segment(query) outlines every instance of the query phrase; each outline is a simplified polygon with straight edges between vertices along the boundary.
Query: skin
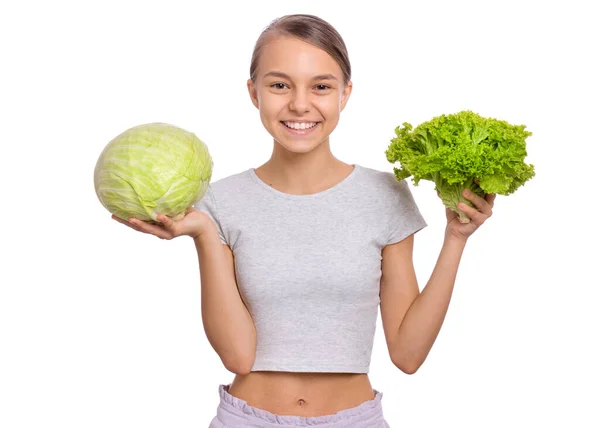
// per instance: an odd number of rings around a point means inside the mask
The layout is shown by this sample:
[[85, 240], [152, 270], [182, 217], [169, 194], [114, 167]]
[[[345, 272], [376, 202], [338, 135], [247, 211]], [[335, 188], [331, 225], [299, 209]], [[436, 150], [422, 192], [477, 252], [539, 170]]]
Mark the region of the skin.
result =
[[[349, 174], [353, 167], [335, 158], [330, 149], [329, 137], [337, 125], [352, 92], [352, 82], [344, 82], [342, 70], [335, 60], [325, 52], [316, 47], [295, 38], [279, 36], [273, 39], [264, 47], [259, 62], [256, 81], [248, 80], [247, 84], [250, 97], [258, 111], [263, 125], [274, 138], [273, 152], [269, 160], [254, 171], [262, 180], [283, 192], [294, 194], [311, 194], [330, 187]], [[297, 121], [318, 122], [316, 128], [307, 136], [292, 135], [281, 121]]]
[[[255, 171], [259, 178], [279, 191], [292, 194], [310, 194], [322, 191], [340, 182], [352, 171], [353, 166], [336, 159], [330, 150], [329, 137], [337, 125], [352, 91], [352, 82], [344, 82], [341, 68], [328, 54], [316, 47], [295, 38], [276, 36], [265, 46], [260, 59], [256, 81], [247, 81], [250, 98], [259, 111], [261, 122], [274, 139], [272, 157]], [[414, 236], [410, 236], [399, 243], [385, 247], [382, 252], [381, 305], [382, 324], [390, 357], [394, 365], [407, 374], [415, 373], [425, 360], [441, 328], [450, 300], [460, 260], [468, 238], [491, 216], [495, 195], [480, 196], [465, 193], [465, 197], [477, 207], [459, 206], [471, 219], [469, 223], [460, 223], [455, 212], [446, 209], [447, 224], [442, 248], [430, 279], [420, 293], [412, 260]], [[367, 374], [324, 373], [249, 372], [253, 362], [252, 356], [234, 378], [229, 393], [245, 401], [250, 405], [280, 415], [292, 415], [308, 417], [327, 415], [356, 406], [375, 397]], [[112, 216], [116, 220], [140, 232], [152, 234], [165, 240], [184, 235], [191, 236], [200, 247], [204, 232], [211, 227], [210, 218], [191, 208], [182, 220], [174, 221], [164, 216], [157, 218], [163, 225], [153, 225], [132, 218], [129, 223]], [[285, 127], [281, 121], [297, 121], [318, 122], [317, 128], [308, 135], [293, 135]], [[229, 270], [233, 271], [233, 256], [228, 246], [223, 245]]]

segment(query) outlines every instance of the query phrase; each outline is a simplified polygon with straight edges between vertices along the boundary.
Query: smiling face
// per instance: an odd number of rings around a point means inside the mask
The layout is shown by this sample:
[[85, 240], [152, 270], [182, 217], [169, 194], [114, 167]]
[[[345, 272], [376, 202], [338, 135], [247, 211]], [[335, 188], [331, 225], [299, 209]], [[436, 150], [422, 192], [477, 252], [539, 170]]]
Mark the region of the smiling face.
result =
[[352, 87], [351, 81], [345, 84], [341, 67], [329, 54], [315, 46], [293, 37], [285, 36], [276, 36], [264, 46], [258, 64], [255, 82], [249, 79], [248, 88], [254, 105], [259, 109], [261, 120], [266, 129], [281, 146], [292, 153], [307, 153], [326, 142], [338, 123], [340, 115], [348, 100]]

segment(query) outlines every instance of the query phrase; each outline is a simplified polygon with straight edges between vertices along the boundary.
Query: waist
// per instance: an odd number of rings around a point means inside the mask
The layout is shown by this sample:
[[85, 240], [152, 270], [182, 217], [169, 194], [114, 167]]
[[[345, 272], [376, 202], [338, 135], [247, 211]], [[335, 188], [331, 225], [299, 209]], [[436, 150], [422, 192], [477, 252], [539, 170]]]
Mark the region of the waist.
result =
[[244, 376], [236, 375], [228, 391], [233, 396], [247, 402], [250, 406], [282, 416], [287, 415], [311, 417], [330, 415], [340, 411], [359, 406], [363, 402], [374, 399], [375, 395], [367, 373], [304, 373], [256, 371]]

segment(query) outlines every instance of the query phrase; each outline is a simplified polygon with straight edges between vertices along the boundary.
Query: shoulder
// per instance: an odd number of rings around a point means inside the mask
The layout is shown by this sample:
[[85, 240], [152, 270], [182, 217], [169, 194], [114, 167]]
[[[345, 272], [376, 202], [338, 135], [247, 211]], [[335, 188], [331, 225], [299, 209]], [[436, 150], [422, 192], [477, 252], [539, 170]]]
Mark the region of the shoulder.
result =
[[223, 207], [234, 206], [245, 203], [253, 191], [254, 184], [249, 169], [230, 175], [211, 181], [206, 192], [208, 197], [212, 199], [217, 204]]
[[249, 170], [240, 172], [211, 181], [207, 188], [205, 193], [201, 199], [194, 205], [197, 209], [209, 211], [220, 212], [232, 203], [232, 201], [240, 200], [242, 195], [244, 195], [247, 191], [249, 179]]
[[370, 168], [362, 167], [364, 173], [360, 184], [364, 187], [360, 190], [365, 193], [368, 200], [379, 214], [394, 219], [399, 217], [416, 219], [422, 223], [422, 217], [408, 182], [406, 179], [398, 180], [393, 172], [381, 171]]
[[396, 201], [400, 198], [404, 198], [411, 195], [409, 186], [406, 180], [397, 180], [394, 172], [382, 171], [367, 167], [361, 166], [360, 167], [363, 173], [362, 176], [361, 185], [365, 187], [363, 190], [368, 192], [372, 195], [385, 201]]
[[363, 190], [371, 192], [370, 199], [377, 211], [377, 215], [382, 219], [385, 226], [385, 246], [399, 242], [425, 227], [427, 224], [420, 211], [411, 192], [410, 187], [406, 179], [398, 180], [393, 172], [385, 172], [363, 167], [365, 173], [363, 181], [367, 188]]
[[225, 195], [237, 190], [246, 186], [249, 179], [249, 170], [246, 170], [212, 181], [209, 186], [211, 190], [216, 196]]

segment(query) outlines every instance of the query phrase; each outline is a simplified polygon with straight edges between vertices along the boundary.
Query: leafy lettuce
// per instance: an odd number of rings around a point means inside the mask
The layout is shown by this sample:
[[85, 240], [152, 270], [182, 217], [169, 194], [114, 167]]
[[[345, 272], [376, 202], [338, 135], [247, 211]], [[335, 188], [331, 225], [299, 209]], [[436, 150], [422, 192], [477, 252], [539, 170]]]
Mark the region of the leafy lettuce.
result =
[[526, 164], [524, 160], [527, 155], [526, 146], [526, 138], [533, 134], [525, 129], [525, 125], [512, 125], [505, 121], [492, 118], [484, 118], [468, 109], [455, 114], [441, 115], [419, 125], [413, 129], [412, 125], [405, 122], [395, 129], [396, 137], [392, 139], [386, 153], [387, 160], [392, 164], [399, 163], [400, 167], [393, 167], [397, 181], [403, 180], [411, 176], [416, 186], [421, 179], [432, 181], [445, 206], [456, 212], [461, 222], [466, 223], [470, 219], [456, 207], [461, 202], [473, 207], [473, 204], [462, 196], [462, 190], [466, 188], [481, 196], [488, 194], [509, 195], [535, 175], [534, 166]]

